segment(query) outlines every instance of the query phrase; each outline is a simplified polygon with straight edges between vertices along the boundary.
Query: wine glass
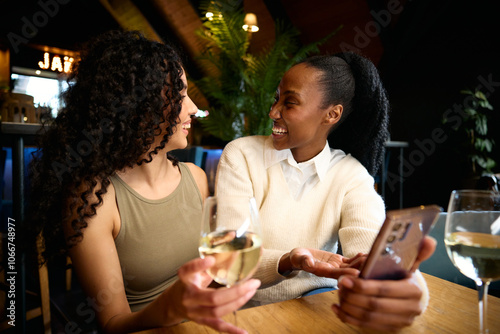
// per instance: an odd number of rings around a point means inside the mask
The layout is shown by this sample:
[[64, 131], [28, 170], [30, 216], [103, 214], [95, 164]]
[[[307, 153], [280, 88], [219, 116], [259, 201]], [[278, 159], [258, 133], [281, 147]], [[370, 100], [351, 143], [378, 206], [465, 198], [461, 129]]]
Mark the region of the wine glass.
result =
[[466, 276], [475, 281], [479, 294], [479, 333], [488, 333], [487, 316], [487, 303], [488, 287], [491, 282], [500, 279], [500, 194], [492, 191], [472, 190], [456, 190], [451, 193], [445, 228], [445, 243], [448, 255], [455, 266]]
[[[212, 255], [216, 260], [215, 265], [208, 269], [208, 273], [217, 283], [230, 287], [251, 277], [257, 268], [262, 252], [262, 244], [261, 229], [258, 211], [254, 197], [236, 196], [213, 196], [207, 198], [204, 203], [199, 251], [201, 257]], [[233, 311], [234, 317], [236, 326], [236, 311]]]

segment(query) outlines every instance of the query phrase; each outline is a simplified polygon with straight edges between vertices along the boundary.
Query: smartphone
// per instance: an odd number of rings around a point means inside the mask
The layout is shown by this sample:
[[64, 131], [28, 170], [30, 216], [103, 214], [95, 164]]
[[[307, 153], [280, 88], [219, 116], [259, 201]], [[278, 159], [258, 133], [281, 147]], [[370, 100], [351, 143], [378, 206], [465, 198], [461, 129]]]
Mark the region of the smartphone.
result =
[[405, 278], [412, 267], [418, 255], [423, 238], [427, 235], [437, 220], [439, 214], [443, 209], [436, 205], [428, 205], [404, 209], [387, 211], [385, 220], [372, 246], [368, 256], [361, 270], [360, 277], [368, 279], [391, 279], [395, 280]]

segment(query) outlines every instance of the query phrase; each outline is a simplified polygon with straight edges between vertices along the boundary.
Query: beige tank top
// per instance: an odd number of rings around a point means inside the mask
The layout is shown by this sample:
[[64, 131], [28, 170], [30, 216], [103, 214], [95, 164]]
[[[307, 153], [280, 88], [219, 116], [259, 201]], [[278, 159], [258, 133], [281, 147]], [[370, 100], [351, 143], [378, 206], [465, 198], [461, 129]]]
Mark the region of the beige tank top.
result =
[[202, 198], [196, 183], [188, 167], [180, 161], [179, 166], [182, 177], [180, 183], [173, 193], [164, 198], [156, 200], [150, 200], [141, 196], [116, 175], [110, 178], [116, 193], [116, 198], [121, 220], [121, 228], [115, 241], [123, 276], [127, 298], [133, 312], [139, 310], [152, 301], [177, 279], [177, 270], [186, 262], [198, 256], [198, 243], [200, 234], [202, 203]]

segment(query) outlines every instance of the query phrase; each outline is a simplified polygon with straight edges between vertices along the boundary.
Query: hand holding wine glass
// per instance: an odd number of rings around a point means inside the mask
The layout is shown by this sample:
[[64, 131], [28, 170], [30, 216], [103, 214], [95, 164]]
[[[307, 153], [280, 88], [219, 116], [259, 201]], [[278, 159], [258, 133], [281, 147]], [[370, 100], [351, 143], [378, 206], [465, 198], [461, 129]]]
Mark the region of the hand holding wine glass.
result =
[[[262, 245], [261, 230], [257, 207], [254, 198], [235, 196], [215, 196], [206, 198], [203, 213], [199, 250], [201, 257], [212, 256], [216, 259], [215, 265], [207, 270], [209, 274], [217, 283], [230, 287], [251, 277], [257, 268], [262, 252]], [[236, 310], [234, 313], [236, 323]]]
[[466, 276], [474, 280], [479, 292], [479, 333], [488, 333], [487, 316], [487, 304], [488, 286], [492, 282], [500, 279], [500, 194], [492, 191], [468, 190], [452, 191], [449, 204], [445, 230], [445, 242], [448, 254], [454, 265]]

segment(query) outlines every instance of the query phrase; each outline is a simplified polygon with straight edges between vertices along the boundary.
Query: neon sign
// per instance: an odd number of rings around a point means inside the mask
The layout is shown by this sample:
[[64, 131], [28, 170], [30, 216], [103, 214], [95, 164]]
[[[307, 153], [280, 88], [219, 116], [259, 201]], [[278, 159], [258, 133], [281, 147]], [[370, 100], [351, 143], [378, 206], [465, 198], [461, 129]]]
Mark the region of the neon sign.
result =
[[38, 65], [40, 69], [48, 70], [49, 69], [54, 72], [58, 71], [59, 72], [69, 73], [71, 71], [71, 67], [74, 60], [74, 58], [69, 56], [64, 56], [61, 60], [61, 56], [55, 54], [51, 60], [49, 52], [44, 53], [43, 61], [38, 61]]

